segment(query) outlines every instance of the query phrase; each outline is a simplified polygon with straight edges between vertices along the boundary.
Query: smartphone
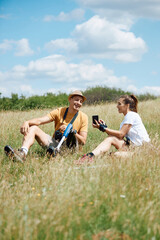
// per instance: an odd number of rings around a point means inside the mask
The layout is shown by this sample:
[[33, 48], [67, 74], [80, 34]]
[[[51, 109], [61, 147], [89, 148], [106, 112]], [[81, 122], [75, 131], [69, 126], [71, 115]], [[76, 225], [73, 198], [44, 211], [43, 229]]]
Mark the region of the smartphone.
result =
[[99, 116], [97, 115], [93, 115], [92, 118], [92, 123], [95, 124], [96, 124], [95, 119], [98, 123], [99, 119]]

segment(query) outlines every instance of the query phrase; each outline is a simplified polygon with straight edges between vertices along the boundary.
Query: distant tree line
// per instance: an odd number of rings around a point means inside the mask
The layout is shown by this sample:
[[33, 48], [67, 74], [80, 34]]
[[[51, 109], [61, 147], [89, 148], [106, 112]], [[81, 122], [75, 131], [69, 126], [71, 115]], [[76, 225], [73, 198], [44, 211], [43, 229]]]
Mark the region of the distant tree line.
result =
[[[38, 109], [51, 108], [68, 105], [68, 95], [65, 93], [61, 93], [61, 92], [58, 94], [48, 93], [41, 96], [36, 95], [30, 97], [26, 97], [22, 95], [19, 98], [17, 94], [12, 93], [10, 98], [8, 97], [1, 97], [1, 92], [0, 95], [0, 111], [3, 110], [25, 110]], [[120, 96], [126, 94], [131, 94], [131, 92], [126, 92], [120, 89], [112, 88], [97, 86], [98, 87], [88, 88], [82, 93], [87, 97], [87, 101], [84, 103], [89, 105], [96, 104], [103, 102], [112, 102], [116, 101], [119, 97]], [[151, 99], [155, 99], [156, 97], [148, 93], [146, 94], [137, 95], [139, 101], [149, 100]]]
[[[117, 101], [120, 96], [122, 95], [129, 94], [127, 95], [134, 94], [128, 91], [127, 92], [122, 90], [123, 89], [117, 88], [112, 88], [97, 86], [98, 87], [90, 88], [89, 88], [84, 91], [84, 94], [87, 98], [87, 102], [85, 102], [89, 105], [102, 102], [113, 102]], [[148, 93], [146, 94], [142, 94], [136, 95], [139, 101], [144, 101], [158, 98]]]

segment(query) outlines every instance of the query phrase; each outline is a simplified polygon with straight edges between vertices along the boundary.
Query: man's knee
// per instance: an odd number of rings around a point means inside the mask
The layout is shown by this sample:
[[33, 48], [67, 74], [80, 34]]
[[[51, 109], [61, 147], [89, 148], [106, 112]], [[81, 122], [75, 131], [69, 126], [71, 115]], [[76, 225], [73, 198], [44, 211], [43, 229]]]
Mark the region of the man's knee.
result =
[[37, 126], [31, 126], [30, 128], [34, 130], [34, 131], [37, 130], [41, 129]]
[[31, 134], [32, 134], [36, 135], [38, 132], [40, 128], [37, 126], [31, 126], [29, 129], [28, 133]]

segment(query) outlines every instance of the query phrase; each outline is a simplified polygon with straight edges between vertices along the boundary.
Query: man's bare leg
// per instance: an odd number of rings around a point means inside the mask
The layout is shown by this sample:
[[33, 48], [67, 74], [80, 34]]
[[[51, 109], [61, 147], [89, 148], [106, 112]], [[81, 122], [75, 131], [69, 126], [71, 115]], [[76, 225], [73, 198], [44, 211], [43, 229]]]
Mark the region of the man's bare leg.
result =
[[29, 132], [25, 135], [24, 136], [22, 144], [22, 148], [24, 147], [28, 149], [29, 151], [29, 149], [33, 144], [35, 140], [36, 139], [39, 144], [39, 145], [44, 146], [48, 144], [48, 141], [47, 134], [40, 129], [40, 128], [36, 126], [32, 126], [29, 128]]

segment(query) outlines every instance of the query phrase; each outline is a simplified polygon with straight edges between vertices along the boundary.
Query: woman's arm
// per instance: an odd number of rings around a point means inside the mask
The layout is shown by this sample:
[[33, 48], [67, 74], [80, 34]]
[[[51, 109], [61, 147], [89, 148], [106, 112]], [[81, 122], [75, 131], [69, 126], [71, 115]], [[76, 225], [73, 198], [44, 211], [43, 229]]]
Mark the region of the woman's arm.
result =
[[120, 130], [114, 130], [107, 128], [105, 130], [106, 133], [111, 136], [114, 136], [120, 139], [123, 139], [125, 136], [129, 131], [132, 125], [130, 124], [124, 124]]
[[[132, 125], [130, 124], [124, 124], [120, 130], [115, 130], [107, 128], [105, 128], [105, 129], [104, 133], [105, 131], [108, 135], [112, 136], [115, 136], [120, 139], [123, 139], [124, 137], [129, 131]], [[96, 120], [96, 124], [92, 124], [92, 125], [94, 128], [98, 128], [99, 130], [100, 125], [101, 124], [99, 123], [104, 124], [104, 121], [102, 120], [101, 119], [98, 123]]]

